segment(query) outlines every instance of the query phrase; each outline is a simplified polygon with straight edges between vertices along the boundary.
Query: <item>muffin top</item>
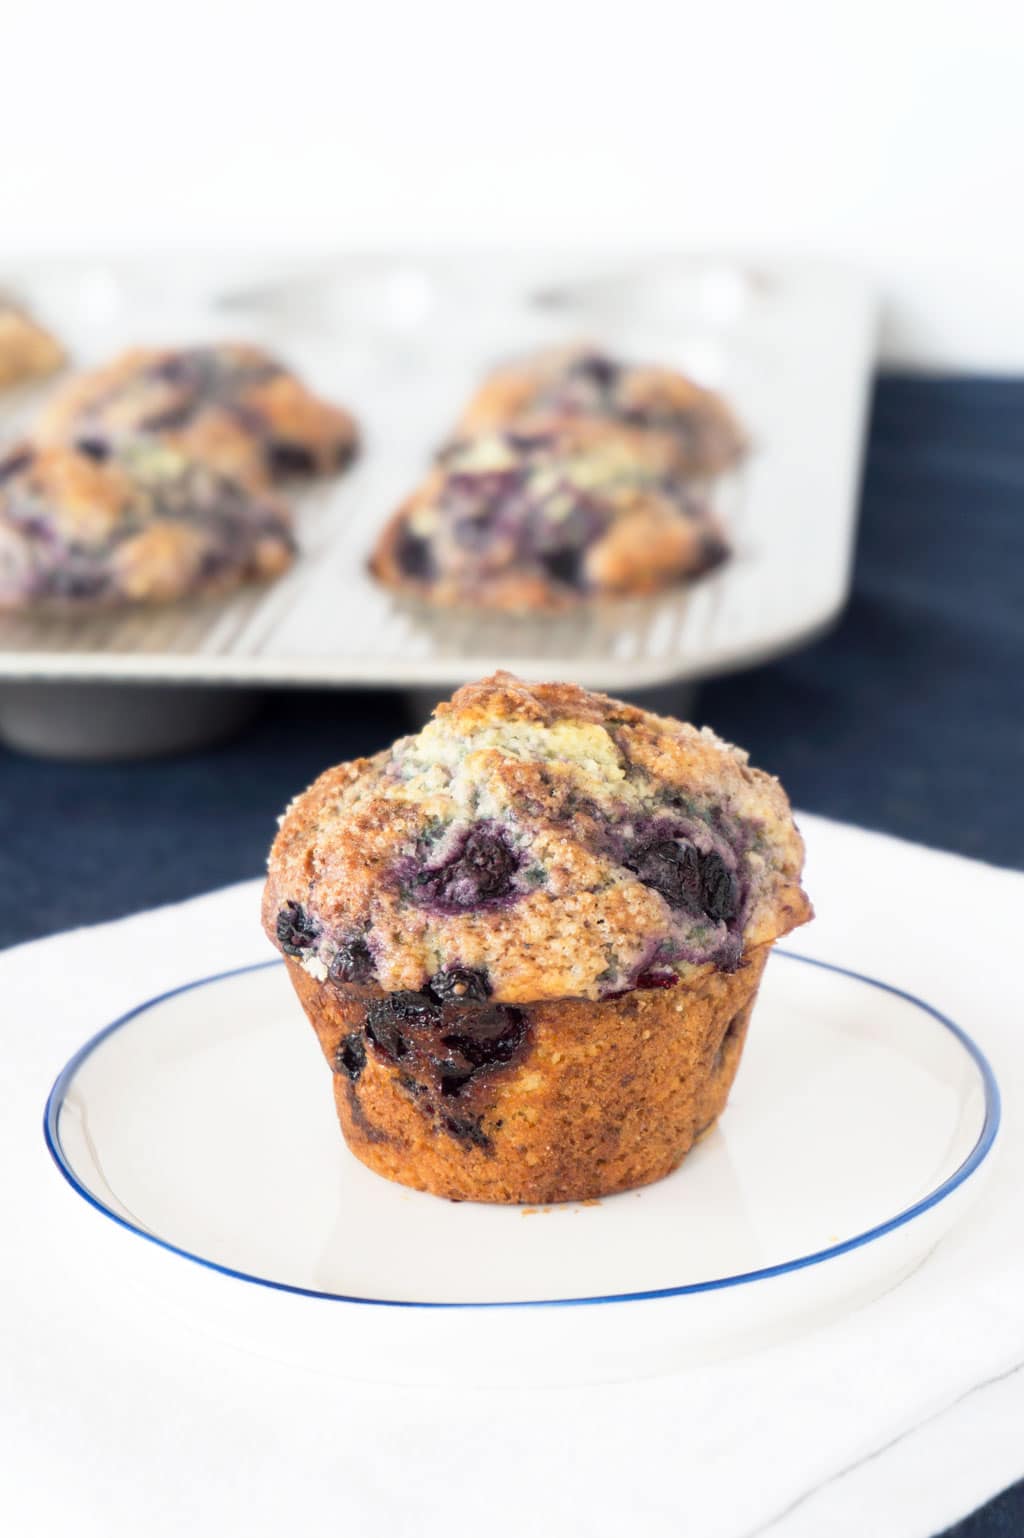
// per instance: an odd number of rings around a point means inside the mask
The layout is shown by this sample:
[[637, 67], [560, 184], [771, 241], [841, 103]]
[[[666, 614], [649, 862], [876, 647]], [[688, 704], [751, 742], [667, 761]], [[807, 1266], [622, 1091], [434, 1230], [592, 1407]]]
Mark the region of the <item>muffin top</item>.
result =
[[530, 685], [500, 673], [459, 690], [421, 732], [372, 757], [331, 768], [288, 807], [271, 850], [263, 920], [271, 940], [317, 979], [394, 991], [427, 989], [440, 998], [517, 1003], [573, 997], [598, 999], [640, 987], [667, 987], [701, 967], [735, 971], [746, 948], [773, 940], [812, 916], [800, 883], [803, 849], [786, 797], [776, 779], [749, 767], [746, 755], [711, 733], [567, 684]]
[[45, 442], [76, 442], [98, 455], [128, 436], [151, 435], [237, 475], [260, 479], [330, 471], [342, 467], [354, 451], [357, 435], [354, 419], [344, 410], [318, 398], [278, 360], [258, 347], [239, 342], [171, 349], [141, 347], [128, 350], [103, 367], [76, 376], [52, 395], [37, 425], [36, 435]]
[[474, 603], [505, 610], [566, 608], [591, 594], [646, 594], [710, 569], [726, 557], [728, 546], [703, 494], [683, 477], [678, 449], [670, 438], [589, 419], [532, 418], [519, 428], [489, 433], [450, 446], [441, 463], [405, 503], [381, 537], [371, 567], [380, 579], [442, 604]]
[[578, 345], [547, 350], [494, 370], [468, 404], [457, 427], [457, 436], [471, 436], [519, 421], [535, 413], [603, 419], [645, 431], [662, 433], [671, 438], [690, 472], [712, 473], [723, 469], [743, 455], [744, 435], [723, 398], [680, 372], [666, 367], [629, 364], [593, 346]]
[[172, 600], [194, 592], [220, 591], [246, 579], [275, 576], [291, 564], [295, 549], [290, 511], [274, 497], [150, 439], [123, 445], [100, 462], [79, 449], [23, 442], [0, 458], [0, 609], [50, 603], [77, 607]]

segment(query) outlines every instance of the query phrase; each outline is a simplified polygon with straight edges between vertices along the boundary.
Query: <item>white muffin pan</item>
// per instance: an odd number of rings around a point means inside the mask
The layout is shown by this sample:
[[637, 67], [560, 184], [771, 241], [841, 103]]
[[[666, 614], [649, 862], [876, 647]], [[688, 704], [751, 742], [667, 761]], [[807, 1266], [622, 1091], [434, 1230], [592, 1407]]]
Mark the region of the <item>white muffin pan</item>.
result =
[[[815, 636], [835, 618], [848, 592], [865, 413], [874, 347], [875, 304], [863, 279], [844, 269], [822, 264], [686, 256], [522, 257], [483, 253], [472, 256], [355, 255], [258, 269], [244, 259], [40, 263], [0, 274], [63, 338], [78, 365], [92, 365], [131, 343], [249, 337], [279, 351], [317, 387], [355, 410], [363, 427], [365, 449], [352, 471], [297, 496], [302, 556], [283, 580], [224, 600], [79, 618], [0, 616], [0, 730], [44, 751], [60, 751], [61, 685], [176, 685], [175, 718], [194, 737], [183, 686], [379, 686], [442, 689], [502, 665], [531, 678], [564, 677], [621, 692], [698, 678], [768, 659]], [[749, 431], [754, 450], [740, 471], [717, 482], [713, 493], [730, 527], [735, 554], [724, 567], [691, 587], [653, 599], [604, 602], [567, 617], [526, 619], [430, 611], [376, 587], [364, 568], [377, 531], [400, 498], [415, 484], [467, 395], [490, 364], [534, 346], [589, 337], [626, 357], [677, 365], [725, 392]], [[28, 422], [48, 386], [0, 398], [0, 433], [12, 436]], [[137, 718], [137, 689], [126, 692], [126, 709]], [[32, 730], [33, 700], [42, 730]]]

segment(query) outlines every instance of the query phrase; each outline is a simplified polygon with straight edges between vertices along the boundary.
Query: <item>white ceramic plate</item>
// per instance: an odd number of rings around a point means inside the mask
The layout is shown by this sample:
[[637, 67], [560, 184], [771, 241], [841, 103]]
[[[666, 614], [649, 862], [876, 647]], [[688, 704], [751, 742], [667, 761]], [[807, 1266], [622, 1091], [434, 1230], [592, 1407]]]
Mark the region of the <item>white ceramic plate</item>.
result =
[[90, 1041], [59, 1074], [46, 1109], [46, 1136], [57, 1165], [80, 1196], [110, 1218], [111, 1267], [144, 1288], [148, 1307], [184, 1309], [204, 1328], [245, 1346], [359, 1378], [509, 1382], [631, 1376], [758, 1344], [854, 1305], [895, 1284], [924, 1258], [976, 1190], [1000, 1121], [997, 1086], [979, 1048], [937, 1011], [901, 991], [850, 972], [779, 952], [769, 964], [739, 1077], [723, 1119], [673, 1176], [653, 1186], [596, 1203], [537, 1210], [450, 1203], [392, 1185], [365, 1170], [346, 1150], [336, 1123], [328, 1071], [279, 962], [207, 979], [144, 1004]]

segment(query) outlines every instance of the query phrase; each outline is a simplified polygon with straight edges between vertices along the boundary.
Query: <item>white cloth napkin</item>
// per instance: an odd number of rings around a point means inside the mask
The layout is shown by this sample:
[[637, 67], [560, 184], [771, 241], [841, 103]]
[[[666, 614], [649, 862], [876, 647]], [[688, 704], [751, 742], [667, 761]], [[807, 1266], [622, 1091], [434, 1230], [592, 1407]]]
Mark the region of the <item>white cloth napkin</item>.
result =
[[174, 984], [264, 957], [256, 881], [101, 927], [61, 935], [1, 954], [0, 1153], [4, 1249], [0, 1278], [0, 1526], [18, 1536], [73, 1532], [78, 1538], [199, 1534], [349, 1538], [468, 1533], [504, 1538], [532, 1531], [586, 1538], [750, 1538], [767, 1532], [774, 1538], [927, 1538], [1024, 1473], [1024, 1206], [1020, 1194], [1024, 1084], [1024, 986], [1019, 962], [1024, 876], [806, 816], [808, 884], [820, 916], [794, 939], [801, 951], [865, 971], [934, 1001], [977, 1038], [991, 1058], [1004, 1093], [1005, 1117], [999, 1165], [980, 1202], [913, 1276], [883, 1298], [830, 1326], [762, 1352], [655, 1380], [578, 1389], [448, 1391], [352, 1385], [244, 1354], [169, 1318], [140, 1321], [118, 1298], [119, 1277], [109, 1276], [105, 1301], [77, 1283], [90, 1264], [90, 1223], [71, 1221], [75, 1198], [52, 1166], [40, 1135], [43, 1103], [54, 1075], [75, 1047], [116, 1014]]

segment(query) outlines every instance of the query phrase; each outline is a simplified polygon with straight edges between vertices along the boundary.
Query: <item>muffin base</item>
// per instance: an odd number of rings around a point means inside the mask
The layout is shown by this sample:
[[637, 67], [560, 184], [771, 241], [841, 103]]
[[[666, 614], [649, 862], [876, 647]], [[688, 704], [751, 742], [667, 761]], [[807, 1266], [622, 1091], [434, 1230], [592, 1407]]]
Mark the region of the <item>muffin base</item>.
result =
[[358, 1077], [352, 1078], [338, 1063], [339, 1048], [364, 1026], [368, 1001], [383, 996], [376, 990], [317, 982], [289, 957], [289, 976], [332, 1068], [338, 1117], [349, 1149], [369, 1168], [393, 1181], [454, 1200], [538, 1204], [592, 1199], [648, 1184], [672, 1172], [723, 1111], [738, 1067], [770, 944], [746, 951], [736, 973], [703, 972], [669, 989], [643, 989], [602, 1001], [560, 1000], [523, 1006], [529, 1034], [515, 1061], [480, 1072], [462, 1094], [446, 1098], [412, 1083], [400, 1064], [383, 1061], [370, 1045]]

